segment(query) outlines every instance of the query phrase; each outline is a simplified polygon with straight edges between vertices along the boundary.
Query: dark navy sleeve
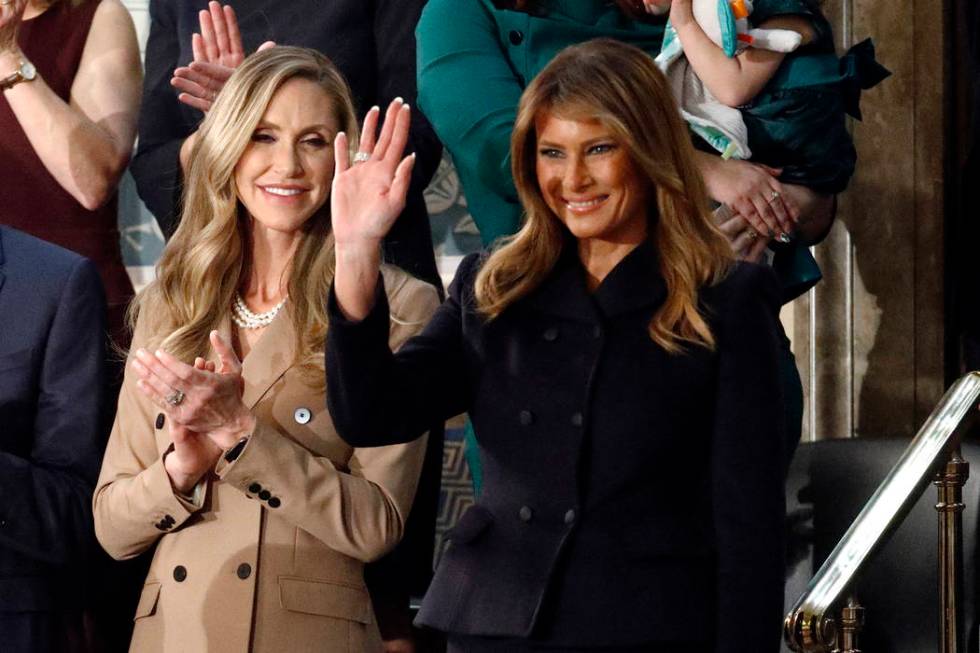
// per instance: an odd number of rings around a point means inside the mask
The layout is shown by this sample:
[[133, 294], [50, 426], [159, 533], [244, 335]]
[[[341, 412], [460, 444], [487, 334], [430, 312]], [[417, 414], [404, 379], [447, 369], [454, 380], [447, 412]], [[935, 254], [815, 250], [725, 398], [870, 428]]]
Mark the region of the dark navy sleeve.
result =
[[22, 455], [8, 451], [0, 451], [0, 494], [4, 499], [0, 512], [0, 547], [16, 551], [30, 558], [57, 565], [65, 565], [76, 561], [95, 543], [91, 508], [92, 494], [99, 471], [104, 444], [105, 368], [105, 301], [101, 283], [94, 265], [80, 258], [71, 270], [58, 301], [43, 353], [38, 359], [41, 366], [33, 431], [21, 438], [9, 437], [32, 443], [28, 454]]
[[381, 446], [411, 441], [430, 428], [432, 424], [466, 411], [471, 401], [472, 391], [468, 382], [464, 321], [473, 314], [472, 291], [479, 255], [474, 253], [462, 261], [447, 298], [421, 333], [410, 339], [394, 355], [388, 346], [389, 309], [381, 278], [375, 291], [375, 304], [370, 314], [360, 322], [348, 321], [340, 311], [332, 289], [328, 302], [329, 325], [326, 344], [327, 403], [336, 428], [342, 438], [354, 447]]
[[176, 4], [173, 0], [150, 0], [150, 31], [146, 47], [146, 67], [138, 130], [138, 147], [131, 164], [131, 170], [140, 197], [155, 217], [166, 237], [172, 234], [179, 220], [178, 212], [182, 190], [182, 173], [179, 161], [179, 153], [182, 143], [194, 129], [186, 124], [180, 108], [177, 93], [170, 84], [174, 69], [179, 65], [180, 47], [178, 29], [175, 16]]

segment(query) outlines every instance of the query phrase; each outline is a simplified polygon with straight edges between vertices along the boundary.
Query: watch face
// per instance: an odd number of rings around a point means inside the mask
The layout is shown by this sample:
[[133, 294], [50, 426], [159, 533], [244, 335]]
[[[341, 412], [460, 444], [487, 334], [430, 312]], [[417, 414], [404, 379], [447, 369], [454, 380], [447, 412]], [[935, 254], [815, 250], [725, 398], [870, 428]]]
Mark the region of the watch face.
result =
[[28, 81], [35, 79], [36, 75], [36, 68], [32, 63], [28, 61], [24, 61], [21, 66], [20, 73], [23, 78]]

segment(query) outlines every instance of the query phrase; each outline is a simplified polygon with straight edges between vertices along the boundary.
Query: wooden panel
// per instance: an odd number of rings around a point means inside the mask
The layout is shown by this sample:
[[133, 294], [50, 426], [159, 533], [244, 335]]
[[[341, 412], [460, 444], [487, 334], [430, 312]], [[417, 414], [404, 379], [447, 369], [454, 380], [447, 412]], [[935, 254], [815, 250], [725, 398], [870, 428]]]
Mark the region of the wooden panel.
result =
[[912, 436], [943, 392], [943, 220], [944, 78], [942, 66], [945, 33], [942, 9], [949, 7], [934, 0], [915, 0], [902, 11], [884, 11], [884, 0], [828, 0], [822, 7], [834, 28], [839, 51], [872, 35], [879, 60], [893, 72], [892, 77], [862, 96], [863, 121], [851, 125], [860, 159], [848, 191], [841, 195], [837, 222], [827, 240], [814, 250], [825, 280], [794, 308], [794, 343], [807, 403], [803, 437], [810, 439], [863, 436]]

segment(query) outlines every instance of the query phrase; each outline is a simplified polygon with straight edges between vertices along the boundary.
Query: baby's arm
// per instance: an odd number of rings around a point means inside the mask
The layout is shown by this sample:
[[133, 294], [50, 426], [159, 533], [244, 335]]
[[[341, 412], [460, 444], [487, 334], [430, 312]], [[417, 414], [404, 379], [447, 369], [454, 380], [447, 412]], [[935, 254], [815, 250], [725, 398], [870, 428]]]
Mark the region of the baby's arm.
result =
[[[749, 48], [731, 59], [707, 36], [695, 20], [692, 9], [692, 0], [673, 0], [670, 11], [670, 21], [676, 30], [686, 56], [695, 72], [716, 99], [728, 106], [736, 107], [747, 103], [758, 94], [779, 68], [785, 54], [767, 50]], [[802, 37], [802, 46], [815, 39], [815, 32], [807, 19], [802, 16], [790, 15], [781, 15], [765, 21], [756, 27], [764, 29], [785, 29], [798, 32]]]

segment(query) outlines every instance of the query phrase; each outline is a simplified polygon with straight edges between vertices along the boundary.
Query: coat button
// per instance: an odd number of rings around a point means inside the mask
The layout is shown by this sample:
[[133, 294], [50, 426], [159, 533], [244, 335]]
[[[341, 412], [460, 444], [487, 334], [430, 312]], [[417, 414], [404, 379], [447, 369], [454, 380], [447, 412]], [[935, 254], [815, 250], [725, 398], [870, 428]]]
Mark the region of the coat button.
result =
[[553, 342], [557, 340], [559, 332], [557, 328], [551, 327], [544, 331], [543, 336], [544, 340], [548, 342]]
[[303, 425], [307, 424], [311, 420], [312, 414], [309, 409], [304, 407], [300, 407], [295, 410], [294, 414], [294, 418], [297, 423]]
[[519, 414], [519, 420], [521, 425], [526, 426], [533, 424], [534, 420], [534, 416], [532, 412], [528, 410], [522, 410]]
[[567, 525], [571, 525], [575, 520], [576, 514], [574, 509], [569, 509], [564, 516], [564, 523]]
[[584, 422], [583, 413], [577, 412], [571, 416], [571, 424], [576, 427], [581, 427]]
[[185, 567], [181, 565], [177, 565], [173, 571], [173, 576], [174, 580], [178, 582], [182, 582], [186, 579], [187, 575], [187, 571]]
[[155, 423], [155, 428], [158, 430], [162, 429], [165, 423], [165, 413], [159, 413], [156, 418]]
[[262, 490], [258, 495], [259, 498], [264, 501], [268, 500], [272, 495], [270, 494], [272, 493], [267, 490]]
[[509, 39], [512, 45], [517, 46], [521, 44], [524, 40], [524, 36], [522, 32], [518, 30], [511, 30], [509, 33]]
[[267, 501], [268, 505], [272, 508], [278, 508], [281, 504], [281, 500], [277, 497], [273, 496]]
[[242, 563], [237, 567], [236, 574], [240, 579], [244, 580], [248, 578], [251, 574], [252, 569], [248, 563]]
[[167, 514], [168, 515], [165, 515], [162, 521], [169, 527], [173, 526], [175, 524], [175, 520], [174, 519], [171, 515]]
[[519, 517], [522, 521], [526, 522], [530, 522], [534, 513], [530, 507], [525, 505], [520, 508], [519, 513]]
[[262, 486], [256, 482], [252, 482], [248, 487], [248, 492], [254, 494], [258, 494], [262, 490]]

